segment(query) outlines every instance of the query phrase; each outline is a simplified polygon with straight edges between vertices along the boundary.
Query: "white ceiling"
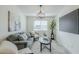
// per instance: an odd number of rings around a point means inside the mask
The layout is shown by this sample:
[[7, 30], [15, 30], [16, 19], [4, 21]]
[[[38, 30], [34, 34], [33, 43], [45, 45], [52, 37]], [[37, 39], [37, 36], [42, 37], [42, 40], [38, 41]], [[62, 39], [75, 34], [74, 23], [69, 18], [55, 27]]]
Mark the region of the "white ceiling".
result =
[[[43, 12], [48, 16], [56, 16], [59, 12], [60, 14], [60, 11], [66, 6], [62, 5], [43, 5], [42, 8]], [[27, 16], [35, 16], [39, 11], [39, 7], [40, 9], [39, 5], [18, 5], [18, 6], [23, 13]]]

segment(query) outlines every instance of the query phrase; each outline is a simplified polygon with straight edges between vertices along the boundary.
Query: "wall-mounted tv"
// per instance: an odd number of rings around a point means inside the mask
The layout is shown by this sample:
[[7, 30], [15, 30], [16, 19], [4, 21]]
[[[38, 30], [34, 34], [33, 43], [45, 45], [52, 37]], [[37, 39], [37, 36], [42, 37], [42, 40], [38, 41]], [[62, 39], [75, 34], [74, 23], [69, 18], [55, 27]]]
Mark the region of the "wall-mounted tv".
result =
[[78, 34], [79, 32], [79, 9], [78, 9], [76, 10], [75, 10], [61, 17], [60, 16], [59, 23], [59, 30], [62, 31], [72, 33]]

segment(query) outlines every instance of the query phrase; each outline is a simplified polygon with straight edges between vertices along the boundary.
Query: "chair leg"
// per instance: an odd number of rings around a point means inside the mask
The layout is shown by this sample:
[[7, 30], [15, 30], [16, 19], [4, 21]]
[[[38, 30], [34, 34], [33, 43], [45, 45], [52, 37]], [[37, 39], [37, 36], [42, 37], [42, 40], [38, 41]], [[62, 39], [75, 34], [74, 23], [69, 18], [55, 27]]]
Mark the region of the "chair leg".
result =
[[40, 50], [42, 53], [42, 43], [40, 43]]
[[51, 51], [51, 42], [50, 44], [50, 53]]
[[24, 46], [25, 49], [27, 47], [27, 43], [25, 43]]

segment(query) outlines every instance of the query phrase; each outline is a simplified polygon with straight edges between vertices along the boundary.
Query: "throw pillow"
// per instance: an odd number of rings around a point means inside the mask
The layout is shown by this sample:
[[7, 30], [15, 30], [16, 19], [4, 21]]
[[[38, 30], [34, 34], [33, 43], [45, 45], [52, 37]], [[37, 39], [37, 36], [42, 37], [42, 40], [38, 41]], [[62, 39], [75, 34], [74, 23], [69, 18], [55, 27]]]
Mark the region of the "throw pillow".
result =
[[26, 34], [21, 34], [20, 36], [22, 37], [25, 42], [28, 38]]

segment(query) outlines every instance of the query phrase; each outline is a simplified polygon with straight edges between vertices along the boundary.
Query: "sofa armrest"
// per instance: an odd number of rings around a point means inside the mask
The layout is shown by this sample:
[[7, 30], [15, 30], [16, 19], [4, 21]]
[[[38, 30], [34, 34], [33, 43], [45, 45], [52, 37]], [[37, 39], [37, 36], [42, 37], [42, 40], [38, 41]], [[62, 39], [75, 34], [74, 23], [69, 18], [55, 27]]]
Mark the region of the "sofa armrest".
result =
[[16, 45], [9, 41], [2, 41], [0, 45], [0, 54], [14, 54], [18, 53], [18, 49], [17, 49]]

